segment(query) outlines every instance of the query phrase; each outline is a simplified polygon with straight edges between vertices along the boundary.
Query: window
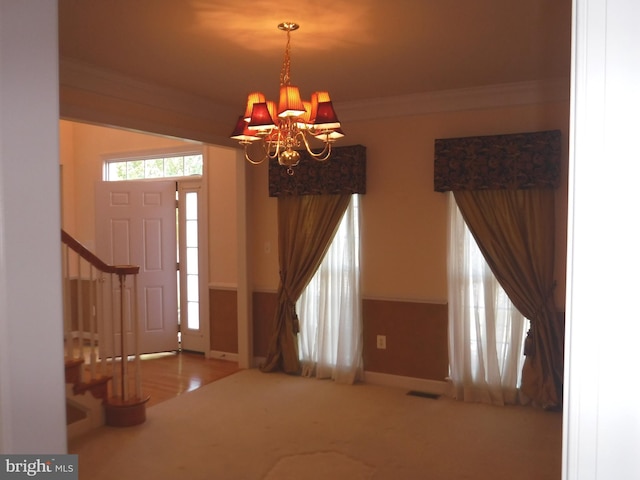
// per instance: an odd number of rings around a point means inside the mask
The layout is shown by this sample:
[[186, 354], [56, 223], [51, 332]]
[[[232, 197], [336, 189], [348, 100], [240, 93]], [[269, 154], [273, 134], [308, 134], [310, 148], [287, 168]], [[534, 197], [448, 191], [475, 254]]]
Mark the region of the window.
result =
[[198, 244], [198, 191], [188, 191], [184, 193], [185, 208], [184, 229], [184, 240], [186, 252], [185, 258], [181, 262], [186, 281], [180, 283], [186, 285], [186, 295], [183, 296], [187, 306], [183, 311], [186, 315], [187, 322], [181, 322], [186, 324], [186, 328], [194, 330], [200, 330], [199, 313], [199, 288], [198, 269], [199, 265]]
[[452, 194], [450, 194], [450, 221], [448, 271], [449, 281], [449, 339], [450, 373], [457, 398], [466, 400], [497, 404], [516, 403], [524, 359], [523, 350], [526, 320], [513, 305], [491, 271], [463, 219]]
[[190, 152], [171, 156], [144, 156], [136, 158], [116, 158], [105, 161], [104, 178], [107, 181], [119, 181], [130, 180], [153, 179], [202, 175], [203, 169], [203, 154]]
[[346, 211], [336, 234], [318, 270], [302, 294], [296, 305], [300, 321], [300, 332], [298, 336], [299, 352], [303, 370], [303, 375], [321, 378], [330, 378], [343, 383], [352, 383], [361, 376], [362, 362], [362, 329], [360, 287], [360, 260], [359, 203], [357, 195], [352, 195], [351, 201]]

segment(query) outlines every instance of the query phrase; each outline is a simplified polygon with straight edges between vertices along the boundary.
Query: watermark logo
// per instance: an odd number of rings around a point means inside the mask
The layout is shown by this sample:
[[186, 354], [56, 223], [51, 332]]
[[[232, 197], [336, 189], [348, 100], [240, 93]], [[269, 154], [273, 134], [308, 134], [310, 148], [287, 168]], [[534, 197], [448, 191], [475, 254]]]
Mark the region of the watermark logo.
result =
[[57, 480], [78, 480], [78, 460], [77, 455], [0, 455], [0, 480], [36, 479]]

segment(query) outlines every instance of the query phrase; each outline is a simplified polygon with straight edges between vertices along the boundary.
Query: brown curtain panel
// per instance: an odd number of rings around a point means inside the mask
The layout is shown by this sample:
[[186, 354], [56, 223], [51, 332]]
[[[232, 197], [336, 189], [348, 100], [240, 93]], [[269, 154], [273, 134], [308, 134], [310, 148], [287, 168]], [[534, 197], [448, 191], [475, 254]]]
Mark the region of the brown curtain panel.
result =
[[350, 200], [350, 194], [342, 195], [319, 195], [285, 196], [278, 197], [279, 262], [280, 270], [280, 284], [278, 292], [278, 303], [266, 359], [260, 369], [266, 372], [279, 370], [292, 374], [299, 374], [300, 364], [298, 356], [297, 335], [299, 328], [295, 305], [302, 292], [318, 268], [333, 238]]
[[462, 190], [454, 191], [456, 201], [467, 224], [492, 271], [515, 306], [532, 323], [525, 345], [526, 359], [522, 374], [522, 392], [537, 403], [547, 408], [559, 408], [562, 403], [564, 325], [560, 322], [555, 308], [553, 295], [554, 285], [554, 191], [550, 189], [504, 190]]

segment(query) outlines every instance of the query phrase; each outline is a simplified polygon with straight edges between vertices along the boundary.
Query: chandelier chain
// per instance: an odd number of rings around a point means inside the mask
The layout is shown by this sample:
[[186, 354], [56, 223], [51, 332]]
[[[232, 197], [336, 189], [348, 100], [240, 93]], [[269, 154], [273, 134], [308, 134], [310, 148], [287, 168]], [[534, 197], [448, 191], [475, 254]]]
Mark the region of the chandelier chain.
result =
[[290, 29], [286, 29], [287, 36], [287, 40], [284, 57], [283, 63], [280, 76], [280, 86], [286, 86], [290, 85], [290, 79], [291, 81], [290, 72]]

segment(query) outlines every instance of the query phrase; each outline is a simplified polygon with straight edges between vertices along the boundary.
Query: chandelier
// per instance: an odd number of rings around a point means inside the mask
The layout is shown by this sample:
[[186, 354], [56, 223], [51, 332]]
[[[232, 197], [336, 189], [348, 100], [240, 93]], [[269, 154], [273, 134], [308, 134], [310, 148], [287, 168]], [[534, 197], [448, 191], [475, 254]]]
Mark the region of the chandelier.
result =
[[[290, 84], [290, 33], [298, 29], [300, 25], [290, 22], [283, 22], [277, 26], [288, 35], [280, 77], [280, 95], [277, 107], [275, 102], [267, 100], [261, 92], [249, 93], [244, 115], [240, 116], [231, 137], [243, 145], [246, 160], [253, 164], [259, 164], [268, 159], [278, 159], [279, 164], [287, 167], [287, 173], [293, 176], [293, 169], [300, 161], [299, 149], [305, 148], [311, 157], [319, 161], [325, 161], [330, 157], [332, 144], [344, 135], [341, 129], [341, 125], [333, 108], [329, 93], [325, 91], [313, 92], [310, 101], [302, 101], [298, 87]], [[261, 159], [252, 159], [247, 148], [254, 143], [261, 145]], [[312, 150], [312, 142], [318, 143], [323, 148]]]

